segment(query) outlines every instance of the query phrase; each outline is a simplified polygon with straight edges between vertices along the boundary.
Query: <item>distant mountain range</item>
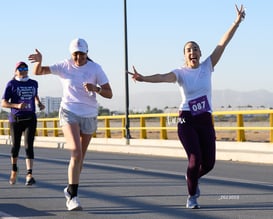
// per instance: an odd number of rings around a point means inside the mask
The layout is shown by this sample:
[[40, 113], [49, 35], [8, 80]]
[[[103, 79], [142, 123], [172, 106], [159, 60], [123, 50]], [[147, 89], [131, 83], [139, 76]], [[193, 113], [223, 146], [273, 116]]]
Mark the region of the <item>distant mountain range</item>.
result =
[[213, 92], [213, 102], [214, 108], [218, 108], [223, 106], [226, 107], [229, 105], [235, 108], [247, 106], [250, 106], [254, 108], [273, 108], [273, 92], [270, 92], [266, 90], [256, 90], [244, 92], [240, 91], [242, 92], [231, 90], [216, 90], [214, 91]]
[[[213, 90], [213, 94], [212, 98], [213, 104], [213, 109], [216, 110], [222, 108], [232, 108], [234, 109], [246, 107], [255, 109], [260, 108], [273, 108], [273, 93], [266, 90], [240, 91], [228, 90]], [[166, 107], [170, 108], [179, 106], [181, 101], [181, 97], [179, 92], [171, 91], [165, 91], [163, 92], [152, 92], [138, 93], [130, 94], [129, 103], [129, 108], [133, 110], [137, 110], [139, 111], [146, 110], [148, 105], [152, 110], [152, 108], [165, 109]], [[125, 107], [125, 96], [115, 96], [111, 101], [107, 100], [99, 99], [100, 105], [106, 108], [123, 111]]]
[[[273, 108], [273, 92], [266, 90], [240, 91], [230, 90], [213, 90], [212, 98], [213, 106], [214, 111], [220, 110], [240, 109], [244, 108], [251, 109], [264, 109]], [[167, 91], [130, 93], [129, 104], [129, 109], [135, 111], [141, 112], [147, 110], [148, 105], [150, 109], [156, 108], [163, 110], [167, 108], [178, 108], [181, 102], [181, 97], [179, 91]], [[125, 112], [125, 96], [118, 95], [114, 95], [111, 100], [103, 98], [98, 95], [98, 101], [100, 106], [110, 109], [110, 111], [118, 111], [122, 113]]]

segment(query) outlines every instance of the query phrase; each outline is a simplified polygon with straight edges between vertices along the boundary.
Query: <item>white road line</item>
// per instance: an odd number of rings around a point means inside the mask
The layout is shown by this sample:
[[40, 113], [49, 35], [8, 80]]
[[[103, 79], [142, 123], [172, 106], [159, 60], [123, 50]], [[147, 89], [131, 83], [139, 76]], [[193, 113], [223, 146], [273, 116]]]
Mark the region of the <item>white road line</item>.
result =
[[5, 213], [0, 211], [0, 218], [3, 219], [19, 219], [19, 218], [11, 216], [11, 215]]

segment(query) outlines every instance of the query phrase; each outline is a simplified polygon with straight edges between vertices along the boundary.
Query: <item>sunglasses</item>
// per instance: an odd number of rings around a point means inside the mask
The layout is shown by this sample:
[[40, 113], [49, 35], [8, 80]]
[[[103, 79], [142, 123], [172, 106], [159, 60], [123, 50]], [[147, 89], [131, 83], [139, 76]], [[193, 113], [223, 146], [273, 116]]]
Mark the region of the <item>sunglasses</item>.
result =
[[83, 56], [87, 54], [83, 52], [75, 52], [71, 55], [75, 56], [79, 56], [77, 55]]
[[16, 69], [20, 71], [20, 72], [24, 71], [28, 71], [28, 67], [20, 67]]

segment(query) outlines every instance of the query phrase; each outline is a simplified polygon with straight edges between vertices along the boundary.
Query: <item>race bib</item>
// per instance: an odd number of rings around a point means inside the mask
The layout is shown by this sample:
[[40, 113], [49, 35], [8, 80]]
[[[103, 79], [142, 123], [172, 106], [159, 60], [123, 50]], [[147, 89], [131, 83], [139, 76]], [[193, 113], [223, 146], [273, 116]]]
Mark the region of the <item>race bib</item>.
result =
[[203, 96], [199, 97], [195, 99], [191, 100], [188, 102], [191, 113], [193, 116], [201, 114], [205, 112], [207, 112], [211, 110], [209, 104], [207, 97], [208, 96]]

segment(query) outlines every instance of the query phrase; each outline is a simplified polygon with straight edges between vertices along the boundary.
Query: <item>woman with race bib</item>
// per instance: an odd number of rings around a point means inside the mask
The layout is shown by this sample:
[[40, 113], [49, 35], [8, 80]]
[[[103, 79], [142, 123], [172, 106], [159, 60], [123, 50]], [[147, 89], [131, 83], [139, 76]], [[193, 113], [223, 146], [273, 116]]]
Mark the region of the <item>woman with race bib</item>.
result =
[[37, 127], [36, 103], [40, 110], [42, 110], [46, 107], [41, 103], [38, 93], [38, 82], [28, 77], [28, 65], [24, 62], [21, 61], [17, 63], [16, 62], [14, 75], [12, 78], [7, 84], [3, 94], [2, 98], [1, 107], [10, 109], [9, 120], [9, 125], [12, 145], [11, 146], [11, 165], [12, 167], [9, 182], [12, 186], [15, 184], [17, 179], [19, 170], [18, 163], [19, 153], [21, 148], [21, 144], [22, 134], [24, 137], [24, 147], [26, 156], [25, 160], [27, 173], [26, 174], [26, 180], [25, 185], [30, 186], [36, 183], [36, 182], [32, 174], [34, 159], [34, 140]]
[[185, 63], [183, 67], [164, 74], [156, 74], [148, 76], [144, 76], [138, 73], [136, 69], [133, 67], [134, 73], [128, 72], [135, 81], [156, 83], [165, 82], [171, 83], [178, 82], [182, 97], [182, 102], [179, 109], [178, 136], [186, 152], [188, 159], [188, 165], [187, 172], [185, 176], [187, 181], [188, 190], [188, 194], [186, 208], [196, 209], [201, 207], [198, 204], [197, 199], [200, 195], [198, 184], [199, 179], [213, 169], [215, 163], [216, 139], [215, 132], [212, 120], [212, 110], [211, 95], [212, 91], [211, 84], [211, 77], [215, 66], [220, 59], [225, 49], [245, 16], [245, 11], [243, 5], [239, 9], [236, 4], [237, 17], [233, 24], [223, 36], [211, 55], [202, 62], [200, 62], [201, 52], [199, 45], [196, 42], [192, 41], [187, 42], [184, 47], [184, 55]]

